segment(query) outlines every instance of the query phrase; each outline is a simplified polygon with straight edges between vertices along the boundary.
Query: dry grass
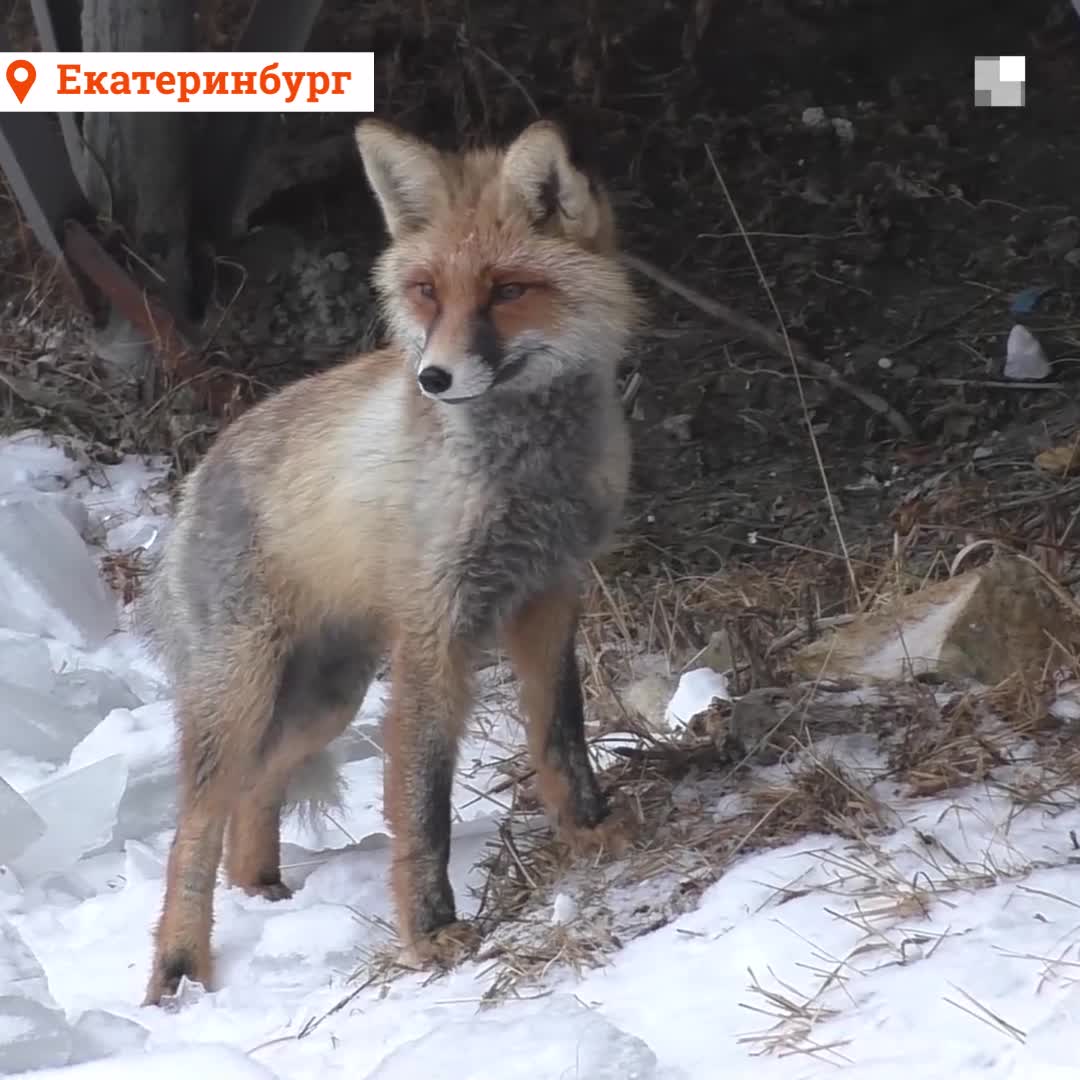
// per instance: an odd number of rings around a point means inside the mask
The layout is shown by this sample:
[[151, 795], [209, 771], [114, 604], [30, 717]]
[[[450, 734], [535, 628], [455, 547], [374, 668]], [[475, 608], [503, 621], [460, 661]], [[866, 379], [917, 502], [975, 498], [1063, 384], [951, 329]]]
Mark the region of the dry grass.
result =
[[854, 778], [847, 767], [835, 758], [820, 759], [814, 758], [783, 783], [766, 785], [753, 792], [752, 799], [753, 813], [769, 826], [766, 834], [770, 839], [798, 837], [813, 833], [829, 833], [861, 840], [870, 832], [884, 830], [889, 819], [885, 809], [864, 783]]

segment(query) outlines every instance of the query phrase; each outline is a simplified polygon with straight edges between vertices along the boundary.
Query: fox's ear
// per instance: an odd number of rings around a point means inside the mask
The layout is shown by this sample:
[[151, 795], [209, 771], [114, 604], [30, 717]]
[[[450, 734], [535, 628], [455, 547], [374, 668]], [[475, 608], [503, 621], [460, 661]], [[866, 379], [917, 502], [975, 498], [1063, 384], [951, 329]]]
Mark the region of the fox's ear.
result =
[[558, 222], [563, 232], [587, 246], [600, 241], [609, 228], [609, 216], [605, 202], [586, 176], [572, 163], [568, 144], [561, 129], [551, 121], [537, 121], [526, 128], [507, 149], [501, 173], [503, 202], [522, 198], [535, 226]]
[[447, 188], [440, 164], [440, 155], [436, 149], [412, 135], [382, 121], [366, 119], [358, 123], [355, 130], [355, 138], [368, 181], [379, 203], [388, 232], [394, 238], [422, 226], [447, 205]]

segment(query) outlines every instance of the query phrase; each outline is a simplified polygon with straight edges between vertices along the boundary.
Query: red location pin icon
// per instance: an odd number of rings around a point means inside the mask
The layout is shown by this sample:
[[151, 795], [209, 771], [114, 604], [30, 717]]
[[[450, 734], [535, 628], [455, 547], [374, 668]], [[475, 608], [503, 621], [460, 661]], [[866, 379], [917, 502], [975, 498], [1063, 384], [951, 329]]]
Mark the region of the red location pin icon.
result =
[[33, 64], [25, 60], [17, 60], [8, 65], [6, 73], [7, 82], [16, 96], [21, 105], [36, 80], [36, 70]]

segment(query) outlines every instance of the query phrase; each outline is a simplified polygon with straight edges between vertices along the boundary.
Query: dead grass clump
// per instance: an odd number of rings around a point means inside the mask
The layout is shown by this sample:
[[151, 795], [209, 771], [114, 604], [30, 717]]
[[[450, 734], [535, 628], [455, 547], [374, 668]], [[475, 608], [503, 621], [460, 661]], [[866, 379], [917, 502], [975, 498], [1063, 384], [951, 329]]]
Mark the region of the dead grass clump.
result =
[[886, 815], [883, 807], [868, 787], [853, 776], [849, 769], [832, 757], [815, 758], [794, 771], [786, 783], [766, 785], [752, 792], [751, 799], [754, 812], [767, 827], [767, 836], [785, 841], [812, 833], [832, 833], [858, 840], [868, 834], [886, 828]]
[[1051, 714], [1049, 707], [1056, 693], [1056, 689], [1049, 679], [1034, 683], [1019, 672], [984, 693], [981, 699], [993, 714], [1001, 717], [1019, 737], [1035, 737], [1043, 733], [1058, 730], [1061, 722]]
[[910, 713], [897, 741], [889, 748], [888, 761], [891, 770], [917, 796], [937, 795], [951, 788], [986, 779], [994, 768], [1008, 760], [999, 740], [987, 732], [980, 721], [983, 710], [976, 698], [967, 694], [940, 707], [928, 694], [923, 702]]
[[144, 579], [148, 571], [144, 559], [144, 553], [140, 548], [129, 552], [108, 552], [101, 558], [101, 570], [107, 584], [121, 599], [125, 607], [133, 603], [141, 591]]

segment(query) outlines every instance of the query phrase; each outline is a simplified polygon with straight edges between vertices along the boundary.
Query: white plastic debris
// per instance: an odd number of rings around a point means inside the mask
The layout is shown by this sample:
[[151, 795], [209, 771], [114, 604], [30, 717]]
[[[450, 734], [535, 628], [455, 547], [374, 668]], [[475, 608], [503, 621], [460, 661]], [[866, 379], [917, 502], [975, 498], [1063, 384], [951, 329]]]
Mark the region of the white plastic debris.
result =
[[829, 127], [829, 120], [823, 108], [814, 106], [804, 109], [802, 116], [802, 122], [805, 126], [814, 130], [820, 130]]
[[19, 631], [49, 636], [81, 648], [92, 649], [99, 647], [116, 626], [116, 605], [80, 535], [69, 519], [52, 503], [23, 500], [0, 506], [0, 626]]
[[670, 727], [677, 728], [685, 725], [697, 714], [707, 709], [714, 699], [731, 700], [727, 676], [708, 667], [703, 667], [684, 673], [681, 678], [678, 686], [667, 707], [665, 716]]
[[1015, 324], [1010, 332], [1007, 342], [1005, 363], [1003, 375], [1007, 378], [1017, 380], [1040, 380], [1046, 378], [1051, 372], [1051, 366], [1040, 343], [1028, 329], [1020, 324]]

